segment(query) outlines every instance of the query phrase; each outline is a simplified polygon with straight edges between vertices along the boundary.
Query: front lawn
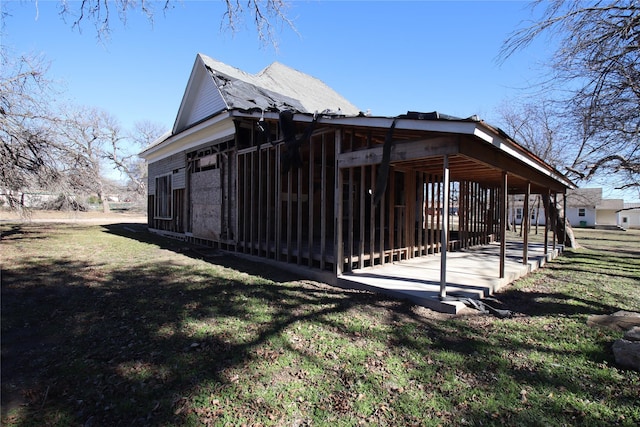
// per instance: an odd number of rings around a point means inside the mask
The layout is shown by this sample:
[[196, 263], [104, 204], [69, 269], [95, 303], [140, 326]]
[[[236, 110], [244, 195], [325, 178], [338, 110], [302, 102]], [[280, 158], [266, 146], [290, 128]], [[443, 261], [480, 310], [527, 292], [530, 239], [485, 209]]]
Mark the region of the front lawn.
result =
[[469, 311], [461, 316], [444, 315], [404, 302], [364, 292], [339, 290], [280, 271], [266, 263], [252, 263], [149, 234], [141, 225], [2, 224], [1, 330], [2, 336], [2, 426], [76, 425], [83, 426], [141, 425], [564, 425], [638, 425], [640, 421], [640, 373], [615, 367], [610, 344], [623, 333], [586, 325], [587, 316], [625, 310], [640, 311], [640, 232], [575, 231], [583, 249], [572, 251], [496, 295], [506, 308], [519, 312], [513, 319], [499, 319]]

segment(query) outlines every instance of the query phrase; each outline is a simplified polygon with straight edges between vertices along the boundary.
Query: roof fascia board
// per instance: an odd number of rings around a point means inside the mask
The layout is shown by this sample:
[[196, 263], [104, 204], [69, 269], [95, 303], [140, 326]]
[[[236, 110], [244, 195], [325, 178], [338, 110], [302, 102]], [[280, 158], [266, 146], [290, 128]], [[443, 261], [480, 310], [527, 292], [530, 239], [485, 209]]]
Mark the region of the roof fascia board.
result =
[[233, 120], [227, 120], [230, 116], [228, 112], [224, 112], [184, 131], [176, 135], [170, 137], [158, 145], [140, 154], [140, 156], [144, 158], [149, 162], [155, 161], [198, 146], [207, 142], [221, 139], [235, 134], [235, 125]]
[[[567, 188], [573, 188], [573, 184], [563, 176], [548, 169], [537, 167], [525, 163], [525, 168], [522, 167], [523, 163], [517, 158], [497, 147], [499, 151], [489, 150], [485, 147], [482, 147], [470, 140], [463, 139], [460, 143], [460, 153], [469, 158], [474, 159], [496, 169], [499, 169], [521, 178], [558, 191], [562, 190], [558, 185]], [[533, 170], [534, 174], [525, 172]]]
[[187, 85], [183, 94], [182, 100], [172, 128], [172, 133], [175, 133], [179, 120], [182, 116], [186, 107], [188, 97], [194, 84], [196, 74], [198, 69], [200, 65], [198, 64], [203, 61], [198, 53], [194, 62]]
[[513, 144], [500, 137], [494, 137], [491, 143], [496, 147], [511, 157], [544, 174], [562, 183], [568, 188], [575, 188], [575, 184], [574, 184], [559, 172], [540, 161], [537, 161], [516, 149], [515, 149]]
[[[354, 126], [389, 129], [395, 119], [396, 123], [395, 129], [431, 131], [432, 132], [455, 133], [473, 135], [476, 127], [476, 122], [440, 120], [423, 120], [405, 119], [382, 117], [368, 117], [348, 116], [326, 117], [321, 114], [318, 119], [318, 123], [331, 125], [350, 126]], [[279, 118], [277, 113], [270, 113], [232, 111], [232, 115], [238, 117], [250, 117], [257, 118], [262, 117], [274, 119]], [[308, 114], [294, 114], [294, 120], [300, 122], [312, 122], [312, 115]]]

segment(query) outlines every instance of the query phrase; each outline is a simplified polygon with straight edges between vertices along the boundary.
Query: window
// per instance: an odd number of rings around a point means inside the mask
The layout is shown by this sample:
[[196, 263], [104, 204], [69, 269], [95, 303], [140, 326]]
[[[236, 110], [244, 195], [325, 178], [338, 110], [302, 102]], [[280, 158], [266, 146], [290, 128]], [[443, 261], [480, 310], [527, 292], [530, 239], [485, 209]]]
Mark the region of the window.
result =
[[522, 208], [517, 208], [516, 211], [516, 219], [521, 220], [522, 218]]
[[628, 222], [628, 217], [623, 217], [622, 219], [622, 223], [625, 224], [629, 223]]
[[581, 217], [585, 217], [586, 215], [586, 209], [584, 208], [579, 208], [578, 211], [578, 216]]
[[172, 215], [172, 187], [171, 174], [156, 177], [155, 202], [155, 218], [171, 219]]

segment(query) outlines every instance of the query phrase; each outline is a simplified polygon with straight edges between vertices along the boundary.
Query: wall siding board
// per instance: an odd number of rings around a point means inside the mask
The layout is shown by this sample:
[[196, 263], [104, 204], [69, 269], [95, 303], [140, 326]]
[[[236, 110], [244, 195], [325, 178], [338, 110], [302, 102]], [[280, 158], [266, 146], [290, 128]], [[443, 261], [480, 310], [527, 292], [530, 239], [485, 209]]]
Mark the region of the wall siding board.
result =
[[215, 113], [227, 108], [225, 103], [212, 80], [204, 80], [199, 86], [198, 90], [193, 93], [197, 93], [197, 97], [195, 98], [185, 121], [185, 128], [202, 120], [210, 116], [213, 112]]
[[[184, 153], [179, 153], [149, 164], [148, 167], [148, 173], [149, 179], [148, 184], [148, 195], [155, 195], [155, 177], [171, 173], [175, 170], [181, 171], [176, 174], [174, 174], [172, 185], [174, 189], [179, 188], [184, 188], [185, 179], [184, 178], [184, 169], [186, 165], [186, 157]], [[176, 177], [175, 175], [181, 175], [181, 177]], [[178, 183], [176, 183], [176, 178], [178, 178]], [[182, 185], [177, 187], [176, 185]]]

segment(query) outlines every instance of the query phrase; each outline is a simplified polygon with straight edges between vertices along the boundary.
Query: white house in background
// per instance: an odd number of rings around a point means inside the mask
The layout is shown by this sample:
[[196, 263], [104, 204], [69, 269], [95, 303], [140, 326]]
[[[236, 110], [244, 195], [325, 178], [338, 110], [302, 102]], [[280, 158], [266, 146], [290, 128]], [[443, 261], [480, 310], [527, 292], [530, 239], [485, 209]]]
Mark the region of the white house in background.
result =
[[[530, 218], [529, 222], [532, 226], [539, 225], [545, 225], [545, 213], [544, 206], [540, 197], [540, 195], [533, 195], [529, 198], [528, 207]], [[519, 195], [511, 196], [508, 202], [514, 205], [509, 207], [508, 216], [508, 222], [511, 224], [521, 225], [524, 214], [524, 201], [525, 195]]]
[[577, 227], [613, 227], [620, 226], [618, 212], [624, 208], [624, 201], [621, 199], [602, 199], [602, 188], [581, 188], [567, 191], [567, 209], [566, 216], [572, 226]]
[[624, 203], [624, 206], [622, 210], [618, 211], [618, 223], [621, 227], [625, 229], [632, 228], [640, 228], [640, 203]]

